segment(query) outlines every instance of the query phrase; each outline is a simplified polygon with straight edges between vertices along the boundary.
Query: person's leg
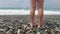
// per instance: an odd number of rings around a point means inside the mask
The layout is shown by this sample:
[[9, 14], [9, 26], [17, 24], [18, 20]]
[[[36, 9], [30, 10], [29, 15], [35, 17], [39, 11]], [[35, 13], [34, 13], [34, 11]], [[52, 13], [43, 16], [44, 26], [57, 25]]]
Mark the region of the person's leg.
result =
[[34, 17], [36, 6], [36, 0], [30, 0], [31, 7], [30, 8], [30, 20], [31, 24], [30, 24], [33, 29], [34, 21]]
[[42, 27], [41, 26], [41, 24], [43, 16], [43, 8], [44, 0], [39, 0], [37, 1], [38, 5], [38, 28]]

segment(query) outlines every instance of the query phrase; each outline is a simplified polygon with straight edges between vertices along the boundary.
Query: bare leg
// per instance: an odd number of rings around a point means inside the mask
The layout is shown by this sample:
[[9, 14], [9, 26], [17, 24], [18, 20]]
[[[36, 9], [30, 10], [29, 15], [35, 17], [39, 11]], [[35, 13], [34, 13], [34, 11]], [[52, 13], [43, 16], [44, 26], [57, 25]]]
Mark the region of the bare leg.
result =
[[31, 0], [31, 4], [30, 13], [30, 17], [31, 21], [30, 19], [31, 24], [30, 24], [33, 29], [34, 21], [34, 17], [36, 6], [36, 0]]
[[41, 26], [41, 22], [43, 17], [43, 6], [44, 0], [39, 0], [37, 1], [38, 5], [38, 28], [42, 27]]

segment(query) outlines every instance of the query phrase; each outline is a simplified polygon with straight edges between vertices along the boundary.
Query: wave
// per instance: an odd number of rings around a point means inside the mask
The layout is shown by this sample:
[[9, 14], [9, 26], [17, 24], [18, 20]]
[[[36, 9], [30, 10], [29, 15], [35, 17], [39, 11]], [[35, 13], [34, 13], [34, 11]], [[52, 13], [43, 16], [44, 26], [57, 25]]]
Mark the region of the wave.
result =
[[[25, 10], [23, 9], [19, 10], [7, 9], [3, 10], [5, 9], [1, 9], [0, 11], [0, 15], [29, 15], [30, 14], [30, 10]], [[60, 15], [60, 11], [54, 11], [44, 10], [44, 15]], [[38, 13], [38, 11], [36, 9], [35, 15], [39, 14]]]

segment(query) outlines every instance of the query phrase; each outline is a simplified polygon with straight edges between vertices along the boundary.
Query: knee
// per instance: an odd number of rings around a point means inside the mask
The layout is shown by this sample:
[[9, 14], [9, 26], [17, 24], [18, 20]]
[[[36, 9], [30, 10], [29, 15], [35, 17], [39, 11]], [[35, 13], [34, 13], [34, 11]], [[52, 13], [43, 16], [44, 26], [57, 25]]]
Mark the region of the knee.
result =
[[36, 9], [43, 9], [43, 6], [41, 6]]
[[36, 8], [34, 5], [32, 8], [31, 6], [31, 10], [35, 10]]

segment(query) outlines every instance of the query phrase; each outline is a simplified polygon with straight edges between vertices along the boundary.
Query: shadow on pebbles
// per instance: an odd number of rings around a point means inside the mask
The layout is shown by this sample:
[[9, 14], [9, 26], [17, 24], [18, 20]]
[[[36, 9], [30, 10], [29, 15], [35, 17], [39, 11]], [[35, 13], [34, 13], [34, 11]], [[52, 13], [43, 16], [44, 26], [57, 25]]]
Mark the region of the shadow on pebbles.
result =
[[30, 27], [30, 20], [29, 15], [1, 15], [0, 18], [0, 34], [60, 34], [60, 16], [56, 16], [55, 14], [55, 16], [51, 15], [45, 15], [43, 18], [43, 20], [41, 24], [41, 28], [39, 29], [37, 28], [37, 24], [38, 20], [36, 15], [35, 18], [35, 22], [34, 20], [35, 24], [34, 22], [34, 28], [32, 30]]

